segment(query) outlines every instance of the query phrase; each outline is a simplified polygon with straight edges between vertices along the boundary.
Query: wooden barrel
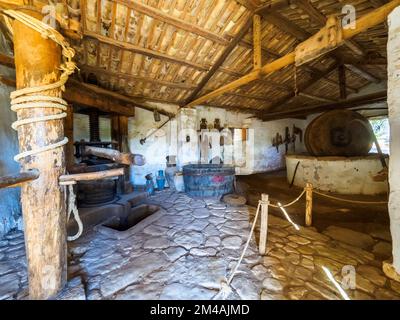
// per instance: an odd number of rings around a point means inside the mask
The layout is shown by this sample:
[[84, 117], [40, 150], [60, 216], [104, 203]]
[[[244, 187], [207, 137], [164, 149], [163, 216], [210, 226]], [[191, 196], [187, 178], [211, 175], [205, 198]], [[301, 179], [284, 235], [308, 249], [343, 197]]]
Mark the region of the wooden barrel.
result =
[[363, 156], [367, 155], [373, 144], [373, 132], [372, 127], [368, 120], [357, 112], [349, 110], [334, 110], [322, 114], [313, 120], [306, 129], [304, 137], [305, 145], [309, 153], [314, 156]]
[[235, 167], [217, 164], [191, 164], [183, 167], [183, 175], [185, 187], [185, 191], [189, 196], [196, 197], [221, 197], [226, 194], [233, 192], [234, 179], [235, 173]]

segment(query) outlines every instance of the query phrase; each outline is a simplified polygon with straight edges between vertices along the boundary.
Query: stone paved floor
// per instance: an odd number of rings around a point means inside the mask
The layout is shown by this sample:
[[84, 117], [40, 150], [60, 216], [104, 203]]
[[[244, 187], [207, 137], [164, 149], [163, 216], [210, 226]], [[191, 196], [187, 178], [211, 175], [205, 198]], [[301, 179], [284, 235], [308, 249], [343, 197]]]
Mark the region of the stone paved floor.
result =
[[[69, 278], [79, 287], [81, 278], [85, 290], [76, 290], [76, 295], [70, 292], [66, 297], [93, 299], [211, 299], [218, 291], [220, 280], [226, 277], [240, 255], [250, 228], [250, 221], [256, 212], [253, 207], [230, 207], [211, 199], [194, 200], [181, 193], [165, 191], [150, 198], [149, 201], [163, 207], [157, 220], [124, 240], [111, 237], [107, 233], [91, 230], [78, 240], [70, 244]], [[340, 283], [343, 265], [353, 265], [356, 269], [356, 290], [346, 290], [351, 299], [400, 299], [400, 284], [385, 277], [381, 271], [381, 259], [369, 251], [363, 249], [383, 242], [383, 251], [388, 249], [387, 236], [360, 234], [348, 230], [333, 227], [322, 234], [311, 228], [296, 229], [285, 220], [270, 215], [269, 222], [267, 256], [259, 256], [256, 241], [253, 237], [244, 260], [232, 283], [233, 292], [228, 299], [343, 299], [324, 273], [322, 266], [327, 267]], [[27, 280], [23, 236], [22, 232], [11, 232], [0, 243], [0, 299], [24, 299], [27, 294]]]

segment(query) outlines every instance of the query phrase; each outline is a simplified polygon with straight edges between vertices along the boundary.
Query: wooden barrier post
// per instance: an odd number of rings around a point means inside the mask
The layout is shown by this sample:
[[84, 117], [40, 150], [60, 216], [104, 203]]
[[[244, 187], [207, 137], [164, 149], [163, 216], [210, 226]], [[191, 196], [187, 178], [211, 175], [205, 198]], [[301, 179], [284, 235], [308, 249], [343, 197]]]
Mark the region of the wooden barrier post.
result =
[[266, 194], [262, 194], [261, 197], [262, 202], [261, 207], [261, 222], [260, 231], [259, 248], [259, 252], [261, 255], [265, 255], [266, 253], [267, 240], [268, 222], [268, 216], [269, 196]]
[[305, 186], [306, 194], [306, 200], [305, 219], [305, 225], [307, 226], [311, 226], [312, 224], [312, 184], [310, 183], [306, 183], [306, 188]]

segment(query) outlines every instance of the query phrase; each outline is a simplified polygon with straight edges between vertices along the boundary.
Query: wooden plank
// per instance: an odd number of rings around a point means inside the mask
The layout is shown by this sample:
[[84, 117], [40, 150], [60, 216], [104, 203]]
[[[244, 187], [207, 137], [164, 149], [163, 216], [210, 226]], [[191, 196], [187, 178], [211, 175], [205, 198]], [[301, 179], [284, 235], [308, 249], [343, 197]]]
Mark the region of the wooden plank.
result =
[[262, 65], [262, 61], [261, 40], [261, 17], [258, 15], [254, 15], [253, 18], [253, 68], [256, 69], [260, 69]]
[[218, 44], [227, 45], [229, 41], [223, 37], [210, 31], [200, 27], [199, 26], [185, 21], [181, 19], [177, 18], [172, 15], [164, 13], [160, 10], [137, 1], [119, 0], [111, 0], [115, 2], [122, 4], [135, 11], [151, 17], [159, 21], [161, 21], [182, 30], [201, 36]]
[[[249, 83], [258, 79], [264, 74], [268, 74], [274, 72], [294, 63], [295, 59], [295, 54], [292, 52], [276, 60], [263, 66], [259, 71], [253, 71], [246, 75], [217, 89], [212, 92], [200, 97], [197, 99], [186, 105], [186, 107], [192, 107], [203, 103], [220, 95]], [[376, 9], [356, 20], [356, 29], [343, 29], [343, 39], [347, 40], [356, 35], [367, 30], [367, 29], [375, 26], [385, 21], [388, 14], [396, 7], [400, 4], [400, 0], [392, 0], [391, 2], [378, 9]]]
[[122, 168], [116, 168], [118, 169], [103, 170], [105, 171], [90, 172], [74, 174], [62, 175], [59, 178], [60, 185], [61, 184], [67, 184], [72, 182], [83, 181], [88, 181], [107, 178], [120, 176], [124, 174], [124, 169]]
[[98, 40], [100, 43], [104, 43], [110, 45], [133, 52], [141, 54], [150, 57], [178, 64], [187, 66], [201, 71], [208, 71], [208, 68], [202, 65], [188, 60], [182, 59], [166, 54], [157, 51], [142, 47], [126, 42], [114, 39], [86, 30], [84, 32], [84, 36], [94, 39]]

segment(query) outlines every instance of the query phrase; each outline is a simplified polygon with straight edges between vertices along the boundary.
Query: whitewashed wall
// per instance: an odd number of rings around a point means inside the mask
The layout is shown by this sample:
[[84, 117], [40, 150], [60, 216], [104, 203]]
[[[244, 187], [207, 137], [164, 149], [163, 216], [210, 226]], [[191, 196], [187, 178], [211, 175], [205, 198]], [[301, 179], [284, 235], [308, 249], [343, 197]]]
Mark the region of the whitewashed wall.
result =
[[[11, 123], [16, 120], [16, 114], [10, 110], [10, 100], [9, 96], [11, 91], [15, 90], [15, 88], [0, 84], [0, 106], [1, 110], [0, 123], [0, 144], [1, 148], [0, 157], [0, 176], [9, 174], [19, 172], [20, 168], [19, 164], [12, 159], [18, 152], [18, 141], [16, 132], [11, 127]], [[16, 228], [17, 229], [22, 230], [23, 227], [20, 200], [20, 188], [11, 188], [7, 189], [0, 189], [0, 237], [12, 229]], [[0, 69], [0, 74], [10, 78], [13, 77], [14, 71], [1, 66]]]
[[[168, 118], [161, 115], [161, 122], [155, 122], [151, 111], [136, 108], [134, 117], [129, 120], [129, 144], [131, 152], [143, 154], [146, 159], [146, 165], [141, 167], [131, 167], [131, 174], [132, 184], [141, 185], [145, 184], [145, 174], [152, 173], [155, 178], [157, 171], [166, 169], [166, 155], [177, 155], [178, 168], [185, 164], [199, 161], [199, 146], [197, 137], [191, 135], [189, 143], [185, 141], [187, 130], [182, 133], [182, 129], [191, 129], [195, 132], [200, 128], [200, 119], [205, 118], [209, 124], [213, 124], [215, 118], [220, 118], [221, 127], [241, 128], [245, 127], [249, 129], [247, 139], [243, 146], [246, 157], [244, 166], [236, 168], [237, 174], [247, 174], [277, 170], [285, 168], [285, 145], [280, 145], [278, 153], [272, 145], [272, 139], [278, 131], [284, 138], [285, 126], [289, 127], [291, 134], [293, 123], [304, 131], [308, 120], [289, 119], [265, 122], [252, 118], [250, 114], [233, 112], [223, 109], [200, 106], [190, 110], [181, 110], [176, 118], [170, 122], [152, 137], [147, 139], [145, 144], [141, 145], [139, 141]], [[297, 139], [296, 144], [296, 152], [305, 152], [304, 144]], [[291, 145], [288, 152], [293, 152]]]
[[[272, 146], [272, 140], [278, 132], [284, 140], [285, 136], [285, 128], [289, 127], [290, 134], [292, 134], [293, 125], [303, 130], [303, 135], [309, 120], [289, 119], [276, 120], [265, 122], [253, 118], [245, 121], [244, 125], [249, 128], [248, 143], [246, 147], [246, 167], [240, 169], [239, 174], [248, 174], [252, 173], [273, 171], [285, 168], [285, 145], [283, 144], [279, 146], [277, 151], [276, 147]], [[295, 151], [293, 144], [289, 144], [288, 153], [301, 153], [306, 152], [304, 144], [304, 140], [300, 141], [299, 137], [297, 136], [295, 144]]]

